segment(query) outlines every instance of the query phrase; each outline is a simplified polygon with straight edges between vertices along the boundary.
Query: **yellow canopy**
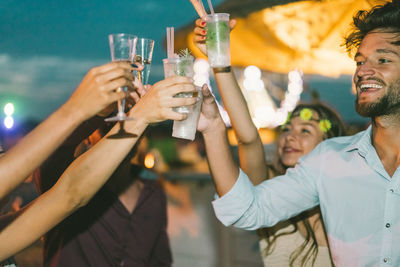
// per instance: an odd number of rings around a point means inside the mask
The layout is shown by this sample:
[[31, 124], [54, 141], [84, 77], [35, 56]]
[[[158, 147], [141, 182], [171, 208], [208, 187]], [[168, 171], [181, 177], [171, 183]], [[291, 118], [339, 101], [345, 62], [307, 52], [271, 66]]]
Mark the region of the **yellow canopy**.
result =
[[[327, 76], [337, 76], [341, 74], [352, 74], [355, 66], [353, 60], [349, 58], [343, 46], [344, 37], [350, 28], [352, 17], [358, 10], [369, 9], [379, 1], [373, 0], [325, 0], [323, 1], [300, 1], [284, 5], [276, 6], [251, 13], [245, 18], [238, 18], [236, 27], [231, 34], [231, 58], [233, 66], [244, 66], [254, 65], [262, 69], [274, 72], [286, 73], [291, 70], [297, 68], [308, 74], [319, 74]], [[193, 32], [187, 36], [187, 44], [196, 57], [201, 57], [201, 53], [192, 42]]]

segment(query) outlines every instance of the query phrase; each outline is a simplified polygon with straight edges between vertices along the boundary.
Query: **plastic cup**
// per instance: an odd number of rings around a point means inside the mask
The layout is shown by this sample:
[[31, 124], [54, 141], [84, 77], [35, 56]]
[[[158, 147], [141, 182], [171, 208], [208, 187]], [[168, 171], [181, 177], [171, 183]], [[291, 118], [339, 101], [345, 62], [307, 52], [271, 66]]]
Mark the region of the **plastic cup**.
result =
[[[165, 78], [172, 76], [184, 76], [188, 77], [193, 78], [194, 74], [193, 67], [194, 62], [194, 58], [191, 56], [187, 57], [184, 57], [168, 59], [163, 59], [164, 69], [164, 74]], [[183, 107], [176, 107], [174, 110], [177, 112], [184, 113], [188, 113], [191, 111], [191, 107], [185, 106], [181, 106]], [[180, 93], [175, 96], [176, 97], [191, 97], [194, 95], [191, 93]]]
[[[195, 138], [196, 131], [201, 109], [202, 99], [202, 95], [200, 91], [198, 93], [199, 100], [196, 103], [192, 109], [192, 110], [188, 115], [186, 119], [181, 121], [174, 121], [173, 126], [172, 136], [178, 138], [187, 139], [193, 141]], [[200, 88], [196, 86], [197, 90], [198, 89]]]
[[[194, 141], [197, 127], [197, 123], [199, 118], [200, 113], [202, 96], [201, 94], [200, 87], [196, 86], [198, 98], [199, 98], [195, 105], [189, 107], [185, 106], [175, 108], [175, 111], [188, 114], [187, 119], [180, 121], [174, 121], [173, 126], [172, 136], [178, 138], [186, 139]], [[184, 76], [188, 77], [193, 78], [194, 74], [193, 67], [194, 58], [190, 56], [191, 57], [184, 57], [168, 59], [163, 59], [164, 69], [164, 74], [165, 78], [172, 76]], [[193, 97], [193, 93], [179, 93], [174, 97]]]
[[207, 32], [206, 37], [206, 44], [209, 63], [211, 67], [225, 67], [231, 65], [230, 54], [230, 35], [229, 18], [229, 14], [225, 13], [217, 13], [213, 14], [207, 15], [207, 24], [206, 28]]

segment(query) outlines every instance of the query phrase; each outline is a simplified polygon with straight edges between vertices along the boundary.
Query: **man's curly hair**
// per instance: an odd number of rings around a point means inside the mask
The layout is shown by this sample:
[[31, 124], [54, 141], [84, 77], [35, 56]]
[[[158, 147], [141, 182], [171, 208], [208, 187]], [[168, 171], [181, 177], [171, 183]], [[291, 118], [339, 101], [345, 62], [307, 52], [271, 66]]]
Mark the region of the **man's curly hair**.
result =
[[[400, 0], [394, 0], [382, 5], [378, 5], [374, 7], [369, 11], [365, 10], [359, 10], [353, 18], [353, 31], [345, 38], [345, 42], [344, 44], [348, 53], [350, 54], [356, 50], [365, 36], [372, 31], [392, 33], [398, 34], [399, 38], [400, 36]], [[395, 45], [400, 45], [400, 39], [391, 43]]]

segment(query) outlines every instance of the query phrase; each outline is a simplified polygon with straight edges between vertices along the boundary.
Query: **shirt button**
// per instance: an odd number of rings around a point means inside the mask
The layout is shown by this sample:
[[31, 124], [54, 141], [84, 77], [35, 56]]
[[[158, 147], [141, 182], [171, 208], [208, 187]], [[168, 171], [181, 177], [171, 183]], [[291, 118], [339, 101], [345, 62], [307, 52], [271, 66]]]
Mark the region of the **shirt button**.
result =
[[390, 189], [390, 192], [393, 193], [394, 193], [394, 189]]
[[390, 228], [391, 224], [389, 223], [388, 222], [385, 226], [387, 227], [385, 228]]
[[385, 257], [383, 260], [384, 263], [387, 263], [388, 261], [387, 257], [386, 259]]

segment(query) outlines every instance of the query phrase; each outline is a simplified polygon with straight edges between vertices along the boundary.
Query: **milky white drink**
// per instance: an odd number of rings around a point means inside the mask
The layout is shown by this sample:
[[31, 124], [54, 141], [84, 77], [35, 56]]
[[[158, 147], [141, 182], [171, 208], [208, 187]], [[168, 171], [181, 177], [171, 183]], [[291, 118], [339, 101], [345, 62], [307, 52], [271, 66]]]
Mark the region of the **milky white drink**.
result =
[[[180, 121], [174, 121], [173, 125], [173, 129], [172, 136], [177, 138], [181, 138], [190, 140], [194, 140], [197, 127], [197, 123], [199, 118], [201, 106], [201, 96], [200, 87], [196, 86], [197, 92], [199, 99], [195, 105], [190, 107], [186, 106], [179, 107], [175, 108], [175, 111], [188, 114], [187, 119]], [[176, 58], [168, 59], [163, 59], [164, 67], [164, 72], [165, 78], [172, 76], [184, 76], [192, 78], [194, 77], [193, 64], [194, 58], [188, 54]], [[174, 97], [192, 97], [194, 93], [179, 93]]]
[[[181, 121], [174, 121], [173, 126], [172, 136], [177, 138], [181, 138], [191, 140], [193, 141], [195, 138], [196, 131], [200, 113], [202, 101], [202, 96], [200, 90], [198, 93], [199, 100], [196, 103], [191, 111], [188, 115], [186, 119]], [[198, 90], [201, 88], [196, 86]]]
[[206, 43], [208, 58], [209, 63], [211, 67], [223, 67], [230, 66], [231, 62], [230, 57], [230, 39], [229, 14], [225, 13], [216, 13], [208, 15], [206, 20], [207, 22], [206, 28], [207, 32], [206, 37]]

